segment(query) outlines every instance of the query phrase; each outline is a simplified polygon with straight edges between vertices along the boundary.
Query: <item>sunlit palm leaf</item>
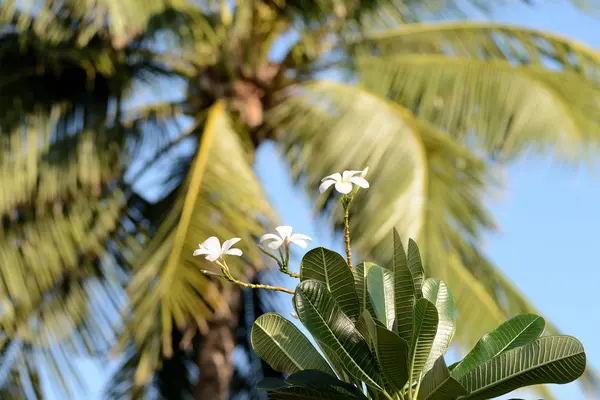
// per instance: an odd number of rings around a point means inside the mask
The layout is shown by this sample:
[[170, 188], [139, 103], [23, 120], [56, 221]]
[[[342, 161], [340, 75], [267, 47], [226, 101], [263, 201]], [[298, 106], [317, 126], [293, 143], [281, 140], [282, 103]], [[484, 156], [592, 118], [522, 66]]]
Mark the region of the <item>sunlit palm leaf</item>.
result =
[[374, 92], [391, 99], [414, 111], [418, 117], [428, 121], [440, 129], [460, 139], [462, 143], [482, 149], [496, 159], [513, 158], [528, 149], [553, 152], [570, 160], [580, 160], [582, 156], [595, 154], [599, 150], [600, 136], [600, 120], [597, 116], [600, 102], [600, 53], [574, 41], [537, 31], [490, 24], [414, 24], [402, 30], [371, 36], [359, 45], [357, 63], [361, 80]]

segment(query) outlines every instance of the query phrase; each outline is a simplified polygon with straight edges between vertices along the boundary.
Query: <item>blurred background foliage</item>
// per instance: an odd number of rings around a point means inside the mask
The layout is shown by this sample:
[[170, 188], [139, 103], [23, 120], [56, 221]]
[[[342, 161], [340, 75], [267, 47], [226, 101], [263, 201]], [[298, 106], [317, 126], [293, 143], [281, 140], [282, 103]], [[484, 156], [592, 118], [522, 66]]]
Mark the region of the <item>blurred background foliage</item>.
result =
[[[47, 374], [56, 391], [69, 397], [81, 376], [73, 361], [76, 356], [96, 357], [117, 356], [124, 361], [105, 391], [108, 398], [261, 398], [252, 385], [263, 376], [276, 374], [249, 352], [248, 327], [273, 302], [268, 297], [211, 281], [198, 271], [212, 266], [190, 254], [206, 236], [241, 237], [248, 245], [278, 220], [252, 168], [257, 148], [266, 141], [274, 141], [291, 166], [293, 181], [309, 190], [317, 209], [339, 229], [342, 215], [331, 198], [315, 197], [320, 178], [333, 172], [369, 166], [370, 195], [357, 198], [352, 224], [354, 244], [361, 257], [385, 263], [391, 259], [389, 234], [394, 226], [404, 238], [418, 239], [428, 275], [445, 279], [456, 295], [459, 319], [458, 350], [464, 349], [510, 316], [537, 310], [481, 252], [481, 234], [497, 227], [483, 204], [489, 194], [502, 189], [501, 172], [514, 160], [536, 151], [573, 163], [597, 159], [600, 136], [600, 53], [570, 39], [521, 27], [468, 22], [464, 5], [486, 11], [488, 1], [418, 0], [30, 0], [3, 0], [0, 4], [0, 256], [0, 398], [43, 397], [39, 377]], [[243, 259], [233, 266], [239, 277], [255, 281], [266, 263], [259, 250], [245, 245]], [[599, 392], [600, 382], [591, 367], [581, 381], [587, 390]], [[231, 355], [236, 347], [246, 351], [250, 365], [234, 365]], [[600, 12], [600, 3], [573, 1], [588, 13]], [[271, 57], [275, 48], [284, 49], [282, 59]]]

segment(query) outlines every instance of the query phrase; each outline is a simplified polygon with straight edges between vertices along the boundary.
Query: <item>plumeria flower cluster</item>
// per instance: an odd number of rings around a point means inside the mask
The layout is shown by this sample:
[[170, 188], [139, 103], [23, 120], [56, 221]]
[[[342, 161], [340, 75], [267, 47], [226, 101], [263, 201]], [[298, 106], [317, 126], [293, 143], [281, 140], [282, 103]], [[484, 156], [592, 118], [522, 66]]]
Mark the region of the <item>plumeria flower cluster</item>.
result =
[[[307, 243], [313, 240], [305, 234], [296, 233], [292, 234], [293, 230], [292, 226], [279, 226], [275, 228], [277, 234], [267, 233], [260, 238], [260, 243], [266, 243], [267, 248], [259, 247], [261, 251], [276, 261], [281, 271], [293, 277], [299, 278], [299, 274], [289, 271], [290, 245], [295, 244], [303, 249], [307, 249]], [[194, 256], [204, 255], [206, 260], [213, 262], [220, 266], [223, 276], [205, 270], [201, 271], [208, 275], [215, 275], [246, 287], [276, 290], [294, 293], [288, 289], [266, 285], [258, 285], [241, 282], [233, 278], [225, 261], [225, 256], [243, 256], [242, 250], [232, 247], [242, 239], [234, 238], [224, 241], [222, 245], [217, 237], [212, 236], [199, 245], [198, 249], [193, 252]], [[346, 210], [354, 195], [354, 185], [360, 188], [369, 188], [369, 184], [365, 178], [368, 172], [368, 167], [361, 171], [350, 170], [332, 174], [322, 179], [319, 189], [321, 193], [325, 192], [328, 188], [334, 185], [336, 190], [343, 195], [342, 202]], [[351, 254], [349, 248], [349, 232], [346, 232], [345, 238], [347, 247], [349, 265], [351, 265]], [[279, 257], [268, 250], [278, 250]], [[346, 211], [345, 229], [348, 225], [347, 220], [348, 214]]]
[[[298, 276], [289, 270], [290, 244], [295, 244], [304, 249], [307, 248], [307, 243], [313, 240], [307, 235], [298, 233], [292, 234], [293, 228], [290, 226], [278, 226], [276, 229], [278, 235], [269, 232], [261, 237], [260, 242], [268, 242], [266, 246], [270, 249], [279, 251], [279, 257], [263, 248], [261, 250], [276, 261], [281, 271], [286, 273], [294, 277]], [[193, 256], [205, 255], [206, 260], [217, 263], [222, 269], [227, 277], [229, 270], [224, 262], [224, 256], [228, 255], [237, 256], [243, 256], [242, 250], [231, 247], [242, 239], [234, 238], [227, 240], [221, 245], [219, 238], [212, 236], [198, 246], [200, 247], [194, 251]]]

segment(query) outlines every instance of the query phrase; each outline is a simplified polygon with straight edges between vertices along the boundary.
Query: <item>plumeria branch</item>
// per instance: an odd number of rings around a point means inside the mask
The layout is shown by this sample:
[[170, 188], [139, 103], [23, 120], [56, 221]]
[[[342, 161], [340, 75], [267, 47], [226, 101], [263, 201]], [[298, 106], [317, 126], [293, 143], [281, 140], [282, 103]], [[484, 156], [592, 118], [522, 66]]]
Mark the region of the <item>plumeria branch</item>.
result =
[[288, 289], [280, 286], [276, 286], [260, 284], [254, 284], [240, 281], [232, 276], [228, 267], [225, 261], [217, 260], [216, 264], [220, 266], [224, 274], [224, 278], [228, 281], [238, 285], [242, 287], [254, 289], [261, 289], [274, 291], [278, 291], [290, 294], [295, 294], [295, 290]]

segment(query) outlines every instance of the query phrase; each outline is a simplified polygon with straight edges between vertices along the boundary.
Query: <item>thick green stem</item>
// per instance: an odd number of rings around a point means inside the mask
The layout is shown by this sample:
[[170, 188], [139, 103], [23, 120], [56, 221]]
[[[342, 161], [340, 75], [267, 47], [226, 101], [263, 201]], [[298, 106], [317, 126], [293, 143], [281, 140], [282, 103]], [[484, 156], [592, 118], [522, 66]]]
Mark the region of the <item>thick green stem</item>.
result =
[[352, 269], [352, 255], [350, 241], [349, 215], [349, 207], [347, 206], [345, 207], [344, 226], [344, 236], [346, 251], [347, 259], [349, 268]]

